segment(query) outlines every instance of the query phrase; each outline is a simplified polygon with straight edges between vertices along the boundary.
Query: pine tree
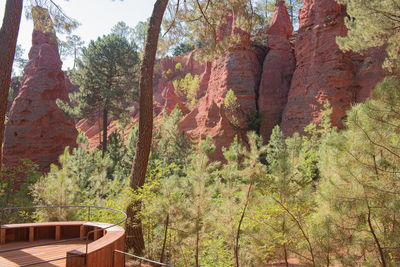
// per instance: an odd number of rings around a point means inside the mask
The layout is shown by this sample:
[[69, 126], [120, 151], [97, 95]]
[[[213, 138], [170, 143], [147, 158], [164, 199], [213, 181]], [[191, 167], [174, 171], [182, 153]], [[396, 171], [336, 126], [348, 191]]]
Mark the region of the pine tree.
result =
[[398, 53], [400, 40], [400, 33], [398, 29], [400, 25], [400, 2], [397, 0], [338, 0], [339, 3], [346, 5], [348, 16], [345, 20], [348, 31], [347, 37], [337, 37], [337, 42], [340, 48], [346, 51], [350, 50], [361, 53], [372, 47], [380, 47], [386, 45], [387, 56], [383, 66], [390, 71], [398, 71], [400, 67], [400, 58]]
[[336, 257], [343, 265], [349, 266], [356, 262], [370, 266], [396, 266], [400, 264], [399, 235], [399, 224], [398, 209], [400, 202], [399, 181], [398, 177], [400, 161], [399, 127], [400, 121], [400, 102], [399, 81], [393, 77], [389, 77], [377, 87], [374, 93], [374, 98], [356, 106], [349, 112], [346, 124], [347, 129], [341, 133], [331, 135], [324, 147], [320, 167], [323, 179], [320, 187], [321, 211], [332, 224], [331, 234], [337, 239], [331, 242], [338, 245], [335, 251]]
[[77, 60], [78, 69], [73, 73], [72, 80], [80, 86], [80, 92], [70, 94], [71, 103], [65, 104], [61, 101], [57, 101], [58, 105], [67, 113], [75, 118], [89, 117], [96, 113], [100, 109], [103, 116], [103, 139], [102, 143], [103, 153], [103, 157], [107, 149], [107, 129], [110, 112], [114, 117], [118, 117], [128, 106], [134, 100], [137, 93], [137, 71], [140, 60], [134, 46], [129, 43], [126, 38], [119, 35], [112, 34], [103, 37], [91, 42], [88, 47], [82, 50], [82, 58]]

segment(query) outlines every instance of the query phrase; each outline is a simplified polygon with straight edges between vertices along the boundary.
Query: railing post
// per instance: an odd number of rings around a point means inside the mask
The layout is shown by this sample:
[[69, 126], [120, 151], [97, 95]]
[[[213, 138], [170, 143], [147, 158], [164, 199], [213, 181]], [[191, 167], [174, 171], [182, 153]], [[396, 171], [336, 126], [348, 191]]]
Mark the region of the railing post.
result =
[[2, 234], [3, 236], [3, 232], [1, 228], [1, 227], [3, 224], [4, 212], [4, 208], [1, 208], [1, 215], [0, 230], [0, 240], [3, 241], [3, 237]]
[[0, 209], [2, 210], [1, 217], [1, 225], [3, 225], [4, 219], [4, 208]]
[[114, 249], [113, 252], [113, 256], [112, 263], [112, 267], [116, 266], [115, 265], [115, 255], [116, 251]]

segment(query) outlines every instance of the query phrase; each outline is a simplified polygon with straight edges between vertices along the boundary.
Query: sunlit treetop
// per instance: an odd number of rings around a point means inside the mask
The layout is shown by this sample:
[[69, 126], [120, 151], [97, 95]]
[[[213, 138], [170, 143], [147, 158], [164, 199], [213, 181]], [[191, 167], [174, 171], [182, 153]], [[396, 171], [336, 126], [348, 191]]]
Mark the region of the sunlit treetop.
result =
[[255, 8], [255, 1], [233, 0], [210, 1], [208, 0], [190, 0], [186, 1], [172, 0], [169, 5], [166, 13], [164, 17], [163, 30], [169, 34], [168, 39], [175, 40], [175, 36], [181, 36], [180, 41], [190, 41], [193, 45], [203, 47], [201, 55], [202, 59], [210, 59], [217, 55], [221, 54], [228, 47], [226, 46], [241, 42], [239, 36], [227, 34], [223, 40], [218, 38], [220, 29], [230, 22], [228, 20], [230, 16], [234, 18], [235, 27], [250, 35], [253, 33], [257, 26], [263, 24], [263, 16], [259, 13], [265, 11]]
[[[36, 24], [34, 21], [34, 28], [41, 30], [45, 32], [51, 31], [50, 28], [52, 28], [56, 31], [62, 33], [70, 33], [71, 31], [79, 26], [79, 22], [65, 14], [61, 7], [53, 0], [30, 0], [25, 3], [26, 18], [36, 20]], [[35, 7], [40, 7], [47, 10], [50, 16], [50, 20], [45, 16], [43, 14], [43, 10], [41, 11], [38, 9], [34, 10]], [[50, 27], [52, 23], [53, 27]]]

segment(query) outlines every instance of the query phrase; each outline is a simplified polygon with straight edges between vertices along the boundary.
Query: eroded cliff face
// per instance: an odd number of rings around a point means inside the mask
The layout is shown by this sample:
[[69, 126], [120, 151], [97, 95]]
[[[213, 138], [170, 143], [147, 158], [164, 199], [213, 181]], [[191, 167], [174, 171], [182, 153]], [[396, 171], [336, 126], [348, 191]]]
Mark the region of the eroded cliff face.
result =
[[[190, 112], [189, 105], [185, 98], [178, 96], [173, 85], [173, 81], [184, 78], [187, 73], [194, 75], [198, 75], [200, 79], [200, 87], [197, 94], [197, 100], [204, 96], [207, 89], [210, 73], [211, 63], [201, 63], [195, 60], [195, 50], [187, 54], [179, 56], [160, 59], [156, 64], [155, 68], [153, 88], [154, 104], [153, 111], [157, 122], [164, 110], [168, 115], [177, 105], [184, 116]], [[77, 123], [77, 127], [88, 137], [91, 150], [100, 146], [102, 138], [102, 131], [103, 123], [101, 114], [93, 114], [92, 118], [86, 118], [81, 120]], [[134, 110], [130, 115], [133, 119], [133, 123], [137, 123], [139, 115], [139, 105], [136, 103], [132, 103]], [[108, 123], [108, 135], [111, 135], [117, 129], [116, 124], [111, 118]]]
[[[346, 12], [345, 7], [337, 4], [335, 0], [304, 0], [304, 6], [299, 15], [300, 25], [298, 32], [294, 33], [284, 1], [277, 1], [272, 21], [264, 30], [268, 39], [262, 43], [263, 49], [250, 44], [249, 35], [235, 25], [234, 15], [230, 14], [226, 16], [227, 23], [217, 31], [217, 40], [222, 41], [234, 34], [240, 36], [240, 42], [228, 46], [226, 54], [208, 63], [200, 63], [195, 60], [196, 51], [177, 57], [161, 59], [155, 73], [153, 90], [155, 103], [154, 110], [156, 118], [165, 110], [168, 114], [177, 104], [185, 116], [179, 124], [180, 129], [193, 137], [198, 141], [210, 136], [216, 146], [216, 152], [210, 156], [212, 160], [223, 160], [221, 147], [229, 147], [235, 135], [245, 141], [245, 134], [249, 129], [249, 119], [254, 118], [257, 110], [261, 117], [260, 133], [267, 143], [274, 125], [279, 124], [287, 137], [295, 132], [303, 133], [304, 127], [313, 122], [318, 122], [321, 118], [321, 110], [328, 100], [333, 109], [332, 121], [335, 126], [341, 127], [347, 111], [353, 103], [363, 101], [369, 97], [374, 87], [385, 75], [381, 67], [384, 56], [384, 48], [372, 49], [362, 56], [354, 53], [343, 53], [336, 44], [336, 36], [345, 36], [347, 32], [344, 23]], [[200, 87], [196, 97], [198, 104], [191, 107], [184, 97], [178, 95], [172, 81], [184, 78], [187, 73], [200, 76]], [[91, 121], [86, 119], [77, 124], [90, 137], [91, 147], [96, 147], [100, 143], [99, 134], [102, 127], [101, 122], [95, 119]], [[225, 106], [224, 101], [227, 93], [231, 88], [238, 100], [239, 108], [233, 111]], [[109, 123], [109, 134], [115, 129], [115, 124]], [[132, 115], [137, 122], [138, 109]]]
[[341, 51], [336, 43], [336, 36], [345, 36], [347, 32], [344, 23], [346, 12], [345, 7], [338, 4], [333, 0], [303, 0], [304, 6], [299, 15], [299, 29], [295, 45], [296, 69], [293, 76], [286, 106], [282, 115], [281, 128], [286, 135], [291, 135], [295, 132], [303, 133], [303, 128], [312, 122], [318, 122], [321, 118], [321, 109], [328, 100], [333, 109], [331, 118], [333, 125], [341, 127], [347, 111], [353, 103], [365, 100], [371, 93], [376, 83], [384, 77], [384, 73], [381, 68], [383, 53], [382, 49], [372, 49], [364, 57], [353, 53], [345, 53]]
[[[227, 23], [218, 33], [218, 39], [222, 40], [224, 35], [233, 34], [237, 34], [243, 37], [240, 42], [233, 45], [227, 50], [226, 54], [214, 60], [211, 64], [211, 68], [210, 75], [205, 96], [200, 101], [197, 107], [188, 114], [179, 124], [180, 129], [198, 140], [204, 139], [208, 136], [212, 137], [213, 142], [216, 147], [215, 151], [210, 157], [211, 160], [223, 160], [222, 147], [229, 147], [236, 135], [240, 138], [245, 138], [245, 132], [249, 129], [248, 121], [250, 117], [254, 115], [257, 109], [256, 100], [257, 91], [259, 83], [261, 68], [260, 63], [255, 50], [251, 48], [248, 34], [235, 27], [234, 16], [227, 16]], [[225, 96], [231, 88], [237, 98], [238, 107], [234, 112], [224, 105]]]
[[286, 135], [290, 135], [295, 132], [303, 133], [304, 127], [312, 122], [316, 122], [320, 119], [321, 115], [320, 111], [327, 100], [333, 108], [332, 119], [332, 123], [337, 126], [341, 126], [342, 120], [345, 116], [348, 109], [355, 100], [356, 89], [355, 82], [354, 67], [351, 58], [340, 50], [336, 43], [336, 37], [346, 35], [346, 28], [344, 24], [345, 8], [339, 5], [333, 0], [304, 0], [304, 6], [299, 15], [299, 21], [300, 27], [296, 41], [295, 50], [296, 59], [297, 63], [288, 97], [288, 102], [283, 113], [281, 128]]
[[[75, 146], [75, 142], [77, 135], [74, 120], [65, 116], [56, 104], [56, 99], [60, 99], [64, 101], [68, 99], [64, 73], [61, 69], [62, 63], [59, 56], [57, 44], [54, 31], [48, 30], [45, 32], [37, 30], [36, 26], [32, 36], [32, 47], [29, 53], [29, 61], [25, 69], [22, 85], [18, 95], [14, 101], [10, 110], [9, 121], [5, 127], [4, 161], [4, 166], [14, 166], [18, 165], [20, 159], [29, 159], [38, 164], [41, 171], [47, 171], [51, 163], [57, 163], [59, 154], [62, 154], [66, 146]], [[40, 10], [46, 15], [48, 15], [46, 10]]]
[[288, 93], [290, 88], [292, 77], [295, 70], [296, 62], [293, 49], [289, 39], [293, 31], [293, 27], [288, 13], [284, 1], [277, 2], [268, 32], [268, 52], [264, 60], [261, 83], [259, 88], [258, 109], [261, 116], [260, 134], [262, 135], [264, 142], [267, 142], [274, 126], [280, 123], [284, 107], [286, 106]]

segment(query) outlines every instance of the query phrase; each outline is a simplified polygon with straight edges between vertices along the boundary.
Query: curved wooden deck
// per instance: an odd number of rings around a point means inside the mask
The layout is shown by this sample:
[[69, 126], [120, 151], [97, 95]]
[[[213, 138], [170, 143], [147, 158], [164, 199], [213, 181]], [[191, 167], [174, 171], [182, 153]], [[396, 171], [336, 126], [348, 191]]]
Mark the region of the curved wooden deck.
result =
[[[53, 222], [51, 223], [23, 224], [5, 225], [1, 225], [0, 248], [0, 266], [20, 266], [47, 261], [52, 262], [38, 264], [32, 266], [40, 266], [44, 267], [57, 266], [89, 267], [94, 266], [98, 267], [102, 266], [107, 267], [121, 267], [125, 265], [124, 258], [122, 255], [114, 254], [114, 249], [124, 250], [124, 229], [118, 226], [114, 226], [109, 229], [110, 224], [98, 223], [76, 222]], [[85, 238], [87, 234], [93, 230], [99, 230], [89, 236], [90, 241], [86, 255], [86, 240], [72, 240], [67, 242], [53, 243], [59, 241], [75, 238]], [[39, 246], [4, 252], [6, 250], [30, 246], [33, 245], [44, 245]], [[44, 244], [50, 242], [54, 244]]]

